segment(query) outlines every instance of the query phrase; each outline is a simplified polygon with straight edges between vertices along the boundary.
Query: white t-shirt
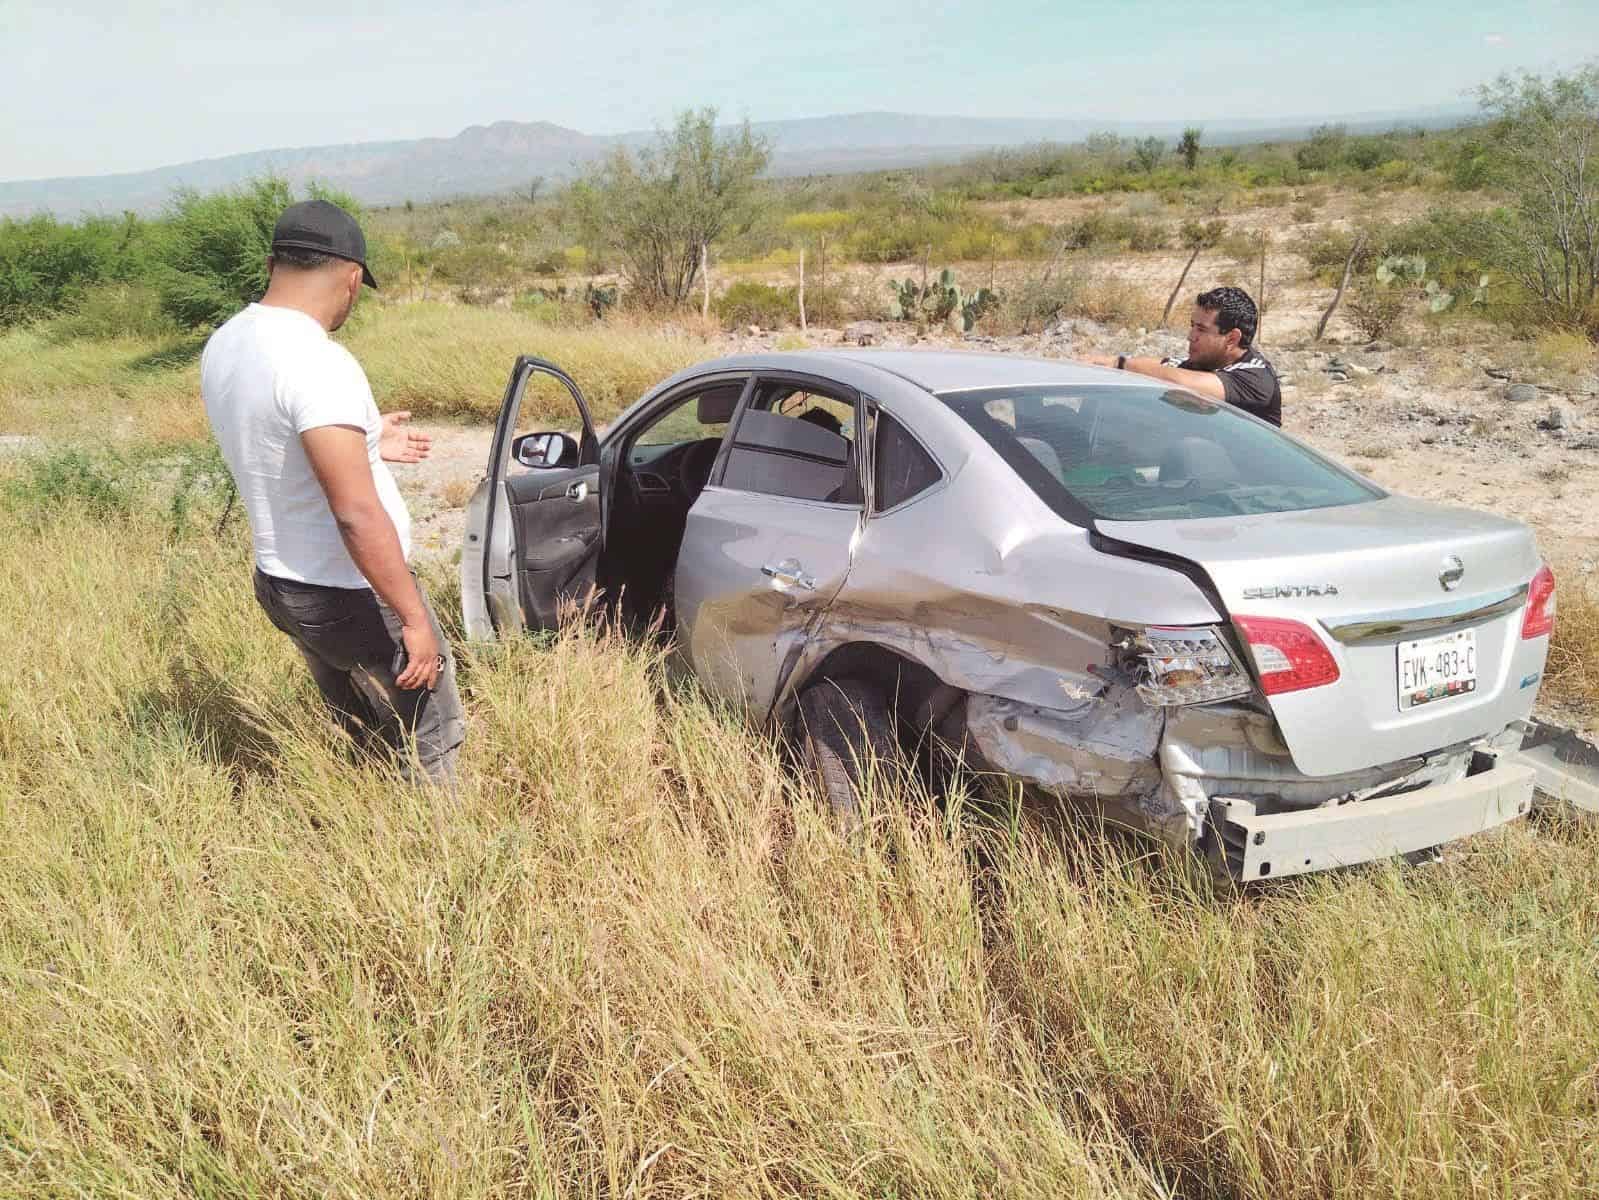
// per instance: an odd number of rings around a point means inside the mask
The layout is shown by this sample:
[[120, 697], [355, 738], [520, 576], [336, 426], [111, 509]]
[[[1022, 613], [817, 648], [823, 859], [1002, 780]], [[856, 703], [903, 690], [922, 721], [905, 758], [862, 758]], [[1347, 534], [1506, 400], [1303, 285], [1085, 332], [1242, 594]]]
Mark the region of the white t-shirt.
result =
[[410, 518], [393, 478], [379, 454], [381, 420], [363, 369], [346, 349], [330, 339], [316, 319], [296, 309], [252, 304], [212, 333], [201, 356], [201, 389], [208, 419], [235, 481], [252, 530], [256, 564], [262, 572], [280, 578], [333, 587], [358, 588], [370, 586], [346, 550], [323, 491], [307, 459], [299, 435], [309, 429], [337, 424], [365, 429], [369, 460], [380, 501], [395, 525], [404, 554], [410, 556]]

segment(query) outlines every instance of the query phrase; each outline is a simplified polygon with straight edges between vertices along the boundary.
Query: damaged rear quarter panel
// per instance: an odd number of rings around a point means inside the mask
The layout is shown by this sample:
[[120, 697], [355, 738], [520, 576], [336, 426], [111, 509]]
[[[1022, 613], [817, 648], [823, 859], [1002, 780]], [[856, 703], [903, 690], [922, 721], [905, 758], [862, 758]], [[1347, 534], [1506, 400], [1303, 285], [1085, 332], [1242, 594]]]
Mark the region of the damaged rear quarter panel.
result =
[[1167, 713], [1144, 704], [1127, 686], [1094, 673], [1112, 662], [1113, 625], [1212, 624], [1221, 618], [1192, 580], [1161, 565], [1104, 554], [1090, 546], [1088, 530], [1070, 525], [1036, 501], [997, 458], [988, 463], [974, 453], [945, 489], [865, 522], [845, 583], [831, 605], [817, 615], [788, 677], [787, 701], [826, 657], [843, 646], [865, 643], [885, 648], [930, 670], [940, 681], [967, 693], [967, 733], [986, 764], [1055, 793], [1127, 798], [1138, 824], [1187, 832], [1187, 813], [1168, 811], [1173, 799], [1162, 795], [1159, 750]]
[[1099, 696], [1105, 683], [1090, 670], [1109, 663], [1112, 624], [1209, 624], [1220, 620], [1212, 605], [1189, 579], [1160, 565], [1103, 554], [1090, 546], [1088, 530], [1067, 524], [1033, 497], [1001, 460], [972, 455], [944, 489], [864, 523], [844, 585], [827, 609], [817, 615], [789, 680], [802, 683], [813, 667], [841, 645], [864, 642], [880, 645], [928, 668], [943, 682], [966, 691], [1045, 708], [1071, 708]]

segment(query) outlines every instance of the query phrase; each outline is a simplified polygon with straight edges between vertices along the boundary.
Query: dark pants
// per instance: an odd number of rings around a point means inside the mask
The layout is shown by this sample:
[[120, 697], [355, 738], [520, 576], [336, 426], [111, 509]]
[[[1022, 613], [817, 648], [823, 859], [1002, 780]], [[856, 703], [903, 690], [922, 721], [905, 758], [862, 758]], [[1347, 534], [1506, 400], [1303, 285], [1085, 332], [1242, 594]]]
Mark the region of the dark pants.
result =
[[369, 589], [346, 589], [302, 583], [269, 576], [257, 569], [254, 575], [255, 596], [274, 626], [294, 640], [337, 721], [363, 746], [378, 738], [398, 755], [408, 774], [413, 774], [411, 752], [424, 773], [437, 784], [453, 785], [456, 756], [465, 734], [464, 713], [455, 681], [453, 657], [424, 591], [423, 598], [428, 618], [447, 660], [433, 688], [401, 689], [394, 683], [405, 662], [399, 617]]

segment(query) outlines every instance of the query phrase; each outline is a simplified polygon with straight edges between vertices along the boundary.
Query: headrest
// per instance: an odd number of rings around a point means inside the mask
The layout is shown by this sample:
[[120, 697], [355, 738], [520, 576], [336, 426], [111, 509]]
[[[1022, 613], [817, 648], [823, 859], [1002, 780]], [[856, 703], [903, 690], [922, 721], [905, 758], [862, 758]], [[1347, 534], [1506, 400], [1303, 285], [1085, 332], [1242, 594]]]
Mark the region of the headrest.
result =
[[715, 388], [700, 395], [697, 401], [697, 418], [700, 424], [724, 424], [731, 421], [743, 388], [743, 383], [735, 383]]

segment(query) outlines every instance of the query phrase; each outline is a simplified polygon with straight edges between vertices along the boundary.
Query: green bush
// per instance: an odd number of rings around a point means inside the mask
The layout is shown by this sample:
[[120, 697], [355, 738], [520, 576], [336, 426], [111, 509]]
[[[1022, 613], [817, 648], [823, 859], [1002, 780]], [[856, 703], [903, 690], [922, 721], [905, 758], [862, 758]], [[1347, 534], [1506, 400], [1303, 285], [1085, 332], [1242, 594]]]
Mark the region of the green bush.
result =
[[797, 288], [779, 288], [749, 280], [738, 280], [714, 300], [715, 311], [728, 329], [751, 325], [767, 328], [776, 328], [798, 322]]
[[98, 523], [127, 516], [132, 506], [130, 463], [112, 451], [93, 452], [71, 448], [24, 459], [20, 470], [5, 481], [4, 498], [12, 517], [34, 524], [60, 515], [65, 509], [80, 509]]
[[1164, 249], [1170, 244], [1170, 234], [1166, 226], [1160, 222], [1133, 218], [1130, 223], [1127, 235], [1127, 248], [1134, 251], [1152, 251]]
[[[196, 327], [220, 323], [265, 292], [272, 231], [282, 210], [297, 199], [287, 181], [270, 175], [235, 189], [204, 194], [188, 188], [177, 192], [167, 221], [169, 241], [157, 279], [164, 311], [183, 326]], [[349, 197], [312, 183], [307, 190], [308, 196], [332, 201], [359, 218], [359, 207]]]
[[77, 224], [62, 223], [47, 215], [23, 220], [0, 219], [0, 327], [54, 315], [78, 304], [85, 290], [105, 281], [129, 281], [145, 273], [156, 241], [148, 224], [130, 213], [120, 220], [91, 218]]

